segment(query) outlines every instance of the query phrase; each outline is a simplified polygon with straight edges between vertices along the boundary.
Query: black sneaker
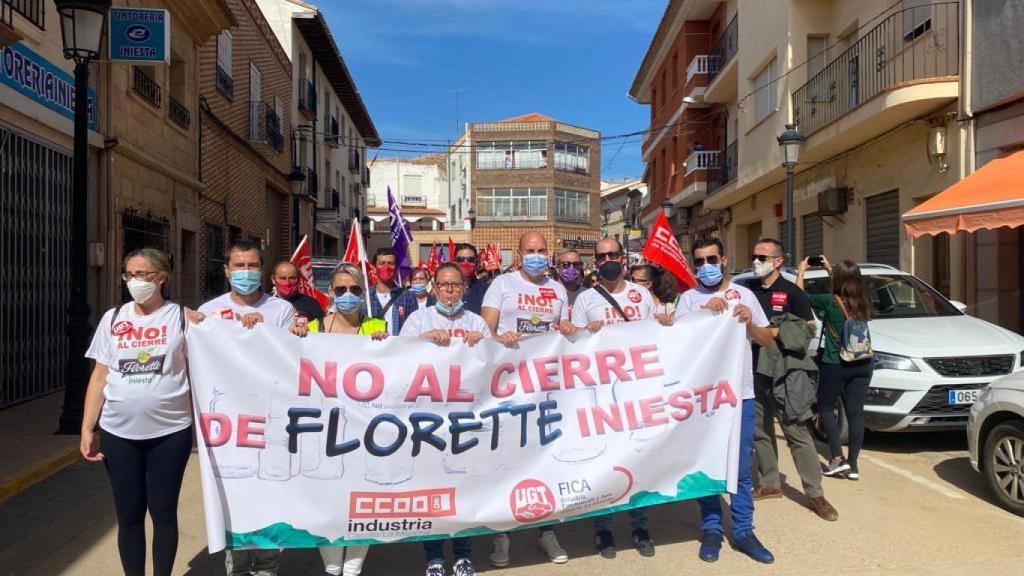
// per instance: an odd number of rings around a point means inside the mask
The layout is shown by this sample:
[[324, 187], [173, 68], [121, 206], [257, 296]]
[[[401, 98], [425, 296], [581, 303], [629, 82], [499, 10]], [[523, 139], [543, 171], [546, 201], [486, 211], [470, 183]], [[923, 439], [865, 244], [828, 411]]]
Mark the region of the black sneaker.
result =
[[842, 458], [838, 460], [831, 460], [828, 464], [827, 468], [823, 471], [823, 475], [830, 477], [843, 477], [851, 468], [847, 461]]
[[846, 478], [850, 480], [855, 481], [859, 480], [859, 474], [857, 466], [855, 464], [851, 464], [849, 470], [846, 474]]
[[616, 550], [612, 532], [603, 530], [597, 532], [595, 536], [595, 544], [596, 548], [602, 557], [606, 559], [614, 559], [616, 556]]
[[653, 557], [655, 554], [655, 546], [650, 536], [649, 532], [645, 529], [637, 529], [632, 532], [632, 541], [634, 546], [642, 557]]

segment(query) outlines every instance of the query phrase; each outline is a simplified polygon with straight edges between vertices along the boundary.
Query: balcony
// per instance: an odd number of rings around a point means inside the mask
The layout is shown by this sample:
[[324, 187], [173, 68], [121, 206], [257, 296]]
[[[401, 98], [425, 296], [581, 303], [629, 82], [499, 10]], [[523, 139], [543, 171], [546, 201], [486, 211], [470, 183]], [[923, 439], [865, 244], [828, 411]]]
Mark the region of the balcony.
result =
[[296, 166], [295, 171], [301, 173], [304, 177], [303, 183], [301, 187], [300, 196], [308, 198], [314, 201], [318, 200], [318, 177], [316, 171], [311, 167], [300, 168]]
[[723, 157], [720, 158], [716, 166], [709, 170], [707, 184], [707, 191], [709, 195], [735, 179], [737, 175], [738, 165], [738, 150], [737, 141], [734, 141], [726, 147]]
[[805, 157], [810, 161], [821, 161], [870, 140], [903, 124], [953, 102], [959, 94], [960, 35], [959, 30], [959, 3], [943, 2], [901, 10], [886, 18], [793, 93], [794, 120], [807, 140], [804, 145]]
[[132, 66], [132, 90], [140, 97], [148, 103], [156, 108], [160, 108], [162, 103], [161, 93], [161, 89], [158, 83], [154, 80], [140, 68]]
[[369, 168], [364, 165], [362, 172], [362, 185], [368, 189], [371, 185], [371, 176]]
[[705, 101], [718, 103], [727, 102], [736, 97], [738, 88], [738, 75], [736, 57], [738, 50], [738, 15], [735, 15], [712, 47], [708, 56], [708, 84], [704, 95]]
[[233, 79], [228, 71], [224, 70], [219, 64], [216, 67], [216, 85], [218, 90], [224, 97], [230, 101], [233, 101], [234, 97], [233, 90]]
[[168, 101], [168, 118], [175, 124], [184, 130], [189, 130], [190, 126], [190, 112], [187, 107], [169, 94]]
[[325, 195], [329, 198], [330, 204], [325, 207], [316, 207], [316, 219], [318, 224], [329, 224], [340, 225], [343, 220], [342, 214], [340, 210], [341, 200], [340, 194], [336, 189], [330, 188], [325, 188]]
[[695, 151], [690, 154], [686, 161], [686, 168], [685, 175], [689, 176], [697, 171], [706, 171], [718, 166], [720, 151]]
[[700, 74], [709, 74], [709, 56], [705, 55], [698, 55], [692, 59], [687, 69], [686, 82], [688, 83], [696, 76]]
[[339, 129], [339, 124], [336, 118], [332, 116], [325, 116], [324, 121], [325, 129], [324, 142], [329, 146], [333, 148], [337, 148], [340, 142]]
[[13, 29], [13, 17], [12, 12], [18, 13], [31, 23], [40, 29], [45, 31], [45, 6], [46, 2], [43, 0], [0, 0], [0, 24], [5, 24]]
[[11, 0], [0, 0], [0, 48], [13, 44], [22, 40], [24, 36], [13, 28], [13, 9], [11, 5]]
[[299, 96], [298, 109], [301, 115], [307, 120], [312, 121], [316, 119], [317, 101], [317, 97], [316, 90], [311, 80], [304, 77], [300, 77], [299, 82]]
[[360, 174], [361, 168], [362, 166], [360, 153], [356, 150], [351, 150], [349, 156], [349, 168], [351, 173]]
[[252, 100], [249, 104], [249, 141], [255, 145], [264, 146], [270, 151], [277, 153], [282, 152], [284, 142], [280, 119], [272, 106], [267, 103]]

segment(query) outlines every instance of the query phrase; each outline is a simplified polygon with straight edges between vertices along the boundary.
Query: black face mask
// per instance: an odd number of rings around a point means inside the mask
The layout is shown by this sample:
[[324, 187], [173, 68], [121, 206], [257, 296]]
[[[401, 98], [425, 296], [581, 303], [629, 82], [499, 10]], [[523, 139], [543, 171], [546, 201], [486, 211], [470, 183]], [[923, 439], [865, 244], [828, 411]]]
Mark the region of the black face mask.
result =
[[618, 280], [621, 276], [623, 271], [623, 267], [621, 263], [616, 261], [608, 260], [599, 265], [598, 272], [603, 280], [610, 282]]

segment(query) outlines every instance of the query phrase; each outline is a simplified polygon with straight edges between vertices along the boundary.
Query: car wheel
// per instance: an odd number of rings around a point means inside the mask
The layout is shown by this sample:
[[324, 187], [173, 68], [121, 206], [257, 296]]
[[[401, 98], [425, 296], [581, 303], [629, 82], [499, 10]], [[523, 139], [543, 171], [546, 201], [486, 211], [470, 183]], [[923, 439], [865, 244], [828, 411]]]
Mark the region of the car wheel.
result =
[[1024, 516], [1024, 422], [1006, 422], [995, 427], [986, 438], [984, 446], [984, 462], [985, 474], [991, 489], [1001, 506], [1018, 515]]
[[[834, 412], [836, 415], [840, 430], [840, 443], [845, 446], [848, 442], [849, 426], [845, 413], [842, 402], [838, 401]], [[827, 443], [828, 439], [819, 413], [815, 412], [811, 428], [814, 435], [820, 442]]]

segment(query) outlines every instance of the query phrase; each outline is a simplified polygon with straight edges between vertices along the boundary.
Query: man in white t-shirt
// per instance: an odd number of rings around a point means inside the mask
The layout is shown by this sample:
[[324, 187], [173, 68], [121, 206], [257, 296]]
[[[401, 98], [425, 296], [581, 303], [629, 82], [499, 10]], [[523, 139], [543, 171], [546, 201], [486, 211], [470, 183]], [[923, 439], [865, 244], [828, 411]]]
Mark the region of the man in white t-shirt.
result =
[[[653, 318], [655, 304], [648, 290], [625, 279], [622, 245], [615, 238], [605, 237], [596, 244], [595, 262], [598, 266], [598, 283], [594, 288], [586, 289], [577, 298], [572, 310], [572, 321], [575, 326], [597, 332], [604, 325], [632, 321], [648, 320]], [[646, 508], [635, 508], [628, 511], [633, 545], [642, 556], [649, 557], [655, 555], [655, 546], [648, 530], [648, 512]], [[595, 546], [602, 557], [610, 559], [617, 555], [612, 530], [612, 513], [594, 517]]]
[[[546, 240], [539, 232], [531, 231], [522, 235], [518, 246], [523, 269], [498, 276], [492, 282], [484, 297], [481, 314], [495, 338], [507, 346], [513, 346], [522, 335], [545, 333], [554, 330], [566, 335], [573, 335], [577, 328], [569, 321], [568, 298], [564, 287], [556, 281], [545, 276], [548, 269], [549, 258]], [[551, 526], [541, 527], [539, 543], [553, 563], [565, 563], [568, 559], [567, 553], [559, 544]], [[505, 567], [510, 563], [509, 552], [510, 540], [508, 534], [499, 534], [494, 541], [494, 550], [489, 559], [495, 567]]]
[[589, 287], [584, 286], [583, 269], [583, 263], [580, 255], [578, 251], [570, 248], [562, 251], [558, 256], [557, 269], [559, 281], [566, 290], [567, 294], [571, 318], [573, 306], [578, 296]]
[[[699, 286], [682, 294], [676, 309], [676, 317], [706, 309], [719, 313], [727, 311], [738, 321], [746, 325], [748, 340], [763, 346], [771, 346], [775, 335], [755, 295], [745, 287], [730, 283], [725, 271], [728, 262], [721, 242], [717, 238], [700, 239], [692, 245], [692, 252]], [[743, 342], [742, 416], [737, 491], [730, 499], [733, 546], [760, 563], [774, 563], [774, 556], [762, 545], [753, 532], [754, 503], [752, 494], [751, 465], [756, 412], [753, 377], [752, 352], [749, 343]], [[704, 561], [713, 562], [718, 559], [724, 536], [720, 496], [699, 498], [702, 535], [699, 556]]]

